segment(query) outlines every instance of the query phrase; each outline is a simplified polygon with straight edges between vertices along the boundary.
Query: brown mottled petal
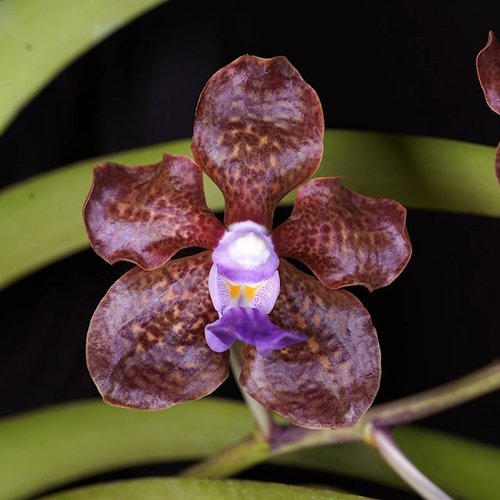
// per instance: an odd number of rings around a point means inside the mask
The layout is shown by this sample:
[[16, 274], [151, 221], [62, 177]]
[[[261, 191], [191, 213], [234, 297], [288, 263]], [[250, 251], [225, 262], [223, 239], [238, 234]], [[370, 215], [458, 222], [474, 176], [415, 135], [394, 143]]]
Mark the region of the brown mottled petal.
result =
[[293, 211], [290, 218], [272, 232], [272, 238], [278, 255], [295, 258], [305, 263], [327, 287], [334, 289], [349, 285], [364, 285], [370, 290], [386, 286], [400, 274], [406, 265], [411, 255], [411, 246], [406, 229], [406, 211], [397, 201], [364, 197], [342, 186], [340, 177], [334, 178], [319, 178], [309, 181], [298, 190]]
[[492, 110], [500, 115], [500, 44], [497, 40], [494, 34], [490, 31], [486, 46], [479, 52], [476, 62], [478, 77], [486, 99], [487, 103]]
[[184, 156], [166, 154], [160, 163], [145, 166], [129, 167], [108, 162], [94, 168], [93, 184], [84, 207], [84, 219], [91, 244], [95, 251], [108, 262], [113, 263], [119, 260], [129, 260], [139, 265], [144, 269], [155, 269], [169, 260], [181, 248], [198, 247], [213, 249], [224, 232], [224, 227], [206, 206], [202, 180], [202, 172], [192, 160]]
[[380, 353], [376, 333], [368, 313], [353, 295], [343, 290], [329, 290], [313, 277], [306, 275], [283, 260], [279, 269], [282, 285], [280, 294], [270, 317], [273, 322], [281, 328], [308, 335], [309, 340], [272, 353], [268, 358], [258, 355], [254, 347], [245, 345], [243, 349], [243, 368], [240, 380], [246, 391], [265, 407], [280, 414], [295, 424], [303, 427], [340, 429], [354, 426], [371, 404], [378, 390], [380, 377]]
[[195, 160], [221, 190], [226, 201], [225, 216], [225, 225], [246, 220], [251, 220], [271, 229], [274, 209], [283, 196], [310, 177], [318, 167], [322, 155], [324, 127], [323, 114], [317, 94], [302, 78], [293, 66], [283, 57], [264, 59], [252, 56], [242, 56], [216, 73], [207, 83], [199, 100], [195, 120], [192, 150]]
[[196, 400], [214, 391], [228, 377], [228, 353], [217, 354], [206, 345], [204, 334], [205, 325], [216, 320], [217, 314], [212, 305], [207, 284], [209, 270], [212, 264], [210, 252], [204, 252], [197, 255], [171, 261], [155, 271], [145, 271], [137, 267], [127, 273], [113, 285], [98, 307], [91, 321], [87, 341], [87, 361], [90, 373], [105, 401], [114, 405], [146, 410], [160, 410], [181, 402]]

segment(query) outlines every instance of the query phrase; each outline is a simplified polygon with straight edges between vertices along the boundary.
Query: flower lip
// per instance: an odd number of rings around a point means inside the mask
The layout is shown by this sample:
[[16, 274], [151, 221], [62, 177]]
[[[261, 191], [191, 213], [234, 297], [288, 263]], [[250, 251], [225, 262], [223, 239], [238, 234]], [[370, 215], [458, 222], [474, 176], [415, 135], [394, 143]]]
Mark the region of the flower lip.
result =
[[213, 253], [213, 261], [221, 275], [234, 282], [243, 283], [258, 283], [271, 277], [277, 269], [279, 264], [279, 259], [274, 250], [271, 238], [267, 235], [264, 227], [252, 221], [237, 222], [231, 225], [221, 239]]
[[256, 347], [258, 353], [262, 356], [269, 356], [273, 350], [279, 350], [294, 344], [308, 340], [306, 335], [285, 330], [273, 324], [267, 315], [255, 308], [243, 307], [238, 307], [230, 310], [217, 321], [206, 326], [205, 333], [207, 343], [214, 352], [223, 352], [231, 348], [235, 341], [239, 340]]

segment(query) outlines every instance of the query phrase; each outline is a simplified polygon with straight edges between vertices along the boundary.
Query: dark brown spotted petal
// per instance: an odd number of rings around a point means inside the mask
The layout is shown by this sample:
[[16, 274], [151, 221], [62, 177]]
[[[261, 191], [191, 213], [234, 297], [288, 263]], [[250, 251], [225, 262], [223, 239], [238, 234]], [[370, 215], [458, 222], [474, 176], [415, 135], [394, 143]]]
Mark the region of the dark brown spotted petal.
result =
[[[483, 90], [487, 103], [492, 110], [500, 115], [500, 45], [492, 31], [490, 32], [486, 46], [480, 52], [477, 57], [477, 70], [481, 86]], [[495, 161], [495, 167], [497, 179], [500, 183], [500, 143], [496, 150]]]
[[370, 406], [378, 390], [380, 377], [380, 352], [375, 330], [368, 313], [353, 295], [343, 290], [329, 290], [314, 278], [306, 275], [283, 260], [279, 269], [282, 285], [280, 295], [270, 316], [271, 320], [281, 328], [305, 334], [310, 338], [306, 341], [274, 352], [266, 358], [258, 355], [254, 347], [245, 345], [243, 349], [244, 364], [240, 380], [246, 391], [265, 407], [280, 414], [295, 424], [303, 427], [340, 429], [353, 426]]
[[322, 155], [324, 127], [321, 105], [315, 92], [284, 57], [265, 59], [252, 56], [243, 56], [216, 73], [207, 83], [199, 100], [195, 120], [192, 150], [195, 160], [222, 191], [226, 203], [225, 216], [226, 225], [240, 221], [251, 220], [271, 229], [273, 212], [281, 198], [312, 175], [318, 167]]
[[500, 115], [500, 44], [497, 40], [494, 34], [490, 31], [486, 46], [479, 52], [476, 62], [479, 79], [482, 88], [488, 105], [494, 111]]
[[160, 410], [181, 402], [196, 400], [212, 392], [228, 377], [228, 353], [219, 354], [209, 349], [205, 341], [204, 332], [205, 325], [214, 321], [217, 317], [209, 296], [207, 284], [209, 270], [212, 264], [210, 251], [193, 256], [171, 261], [159, 269], [148, 272], [136, 267], [125, 275], [113, 285], [98, 307], [91, 321], [87, 341], [87, 361], [90, 373], [105, 401], [114, 405], [147, 410]]
[[91, 245], [98, 254], [111, 264], [121, 259], [131, 261], [146, 269], [154, 269], [164, 264], [175, 253], [182, 248], [197, 247], [213, 249], [224, 232], [224, 227], [211, 212], [206, 205], [202, 181], [202, 173], [196, 164], [188, 157], [166, 154], [160, 163], [137, 167], [128, 167], [112, 163], [105, 163], [94, 168], [93, 184], [84, 208], [84, 218]]
[[402, 272], [411, 255], [411, 247], [406, 229], [406, 210], [398, 203], [392, 200], [365, 197], [341, 186], [341, 178], [320, 178], [309, 181], [298, 190], [291, 218], [274, 230], [272, 236], [278, 255], [292, 257], [305, 263], [327, 287], [334, 289], [349, 285], [363, 285], [372, 290], [389, 284]]

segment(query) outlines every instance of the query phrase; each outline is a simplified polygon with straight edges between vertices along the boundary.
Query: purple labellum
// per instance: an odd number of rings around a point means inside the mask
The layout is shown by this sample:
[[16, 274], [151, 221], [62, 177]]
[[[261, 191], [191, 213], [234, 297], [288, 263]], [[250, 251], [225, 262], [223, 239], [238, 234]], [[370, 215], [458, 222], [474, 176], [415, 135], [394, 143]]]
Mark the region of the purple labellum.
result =
[[244, 283], [233, 283], [222, 276], [218, 271], [216, 265], [213, 265], [210, 271], [208, 284], [211, 299], [214, 307], [220, 317], [228, 310], [237, 307], [248, 307], [257, 309], [265, 314], [269, 314], [273, 308], [279, 293], [280, 287], [279, 272], [275, 271], [271, 278], [264, 280], [259, 283], [248, 284]]
[[207, 344], [214, 352], [223, 352], [227, 350], [238, 340], [255, 347], [260, 356], [269, 356], [273, 350], [278, 350], [303, 341], [307, 340], [308, 336], [281, 329], [272, 323], [268, 316], [256, 309], [245, 307], [232, 308], [218, 320], [206, 326], [205, 333]]
[[237, 339], [256, 347], [259, 354], [267, 356], [274, 350], [305, 340], [306, 336], [297, 334], [281, 329], [272, 323], [266, 315], [271, 312], [279, 295], [280, 283], [278, 270], [279, 260], [274, 250], [270, 237], [265, 234], [265, 228], [251, 221], [232, 224], [222, 238], [213, 253], [214, 264], [210, 270], [208, 286], [211, 298], [220, 319], [206, 326], [205, 333], [208, 346], [215, 352], [223, 352], [228, 350]]

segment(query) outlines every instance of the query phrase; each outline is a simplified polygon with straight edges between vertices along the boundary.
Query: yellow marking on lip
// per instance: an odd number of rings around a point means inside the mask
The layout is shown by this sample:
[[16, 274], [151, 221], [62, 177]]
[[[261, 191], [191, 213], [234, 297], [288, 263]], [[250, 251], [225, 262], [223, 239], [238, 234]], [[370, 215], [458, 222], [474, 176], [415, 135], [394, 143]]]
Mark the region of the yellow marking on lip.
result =
[[255, 294], [259, 287], [258, 286], [254, 287], [253, 287], [246, 285], [244, 288], [244, 293], [245, 297], [247, 300], [251, 300], [254, 298]]
[[241, 291], [241, 285], [235, 285], [227, 281], [228, 289], [229, 289], [230, 297], [232, 300], [236, 299], [239, 295]]

